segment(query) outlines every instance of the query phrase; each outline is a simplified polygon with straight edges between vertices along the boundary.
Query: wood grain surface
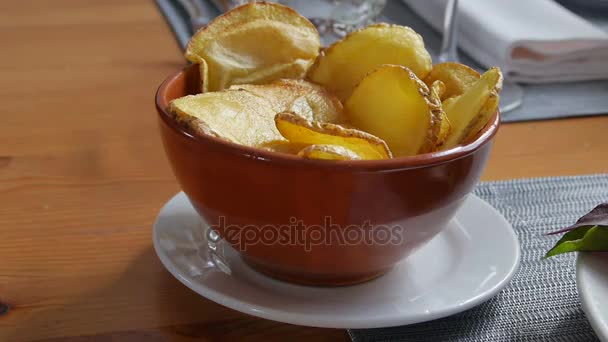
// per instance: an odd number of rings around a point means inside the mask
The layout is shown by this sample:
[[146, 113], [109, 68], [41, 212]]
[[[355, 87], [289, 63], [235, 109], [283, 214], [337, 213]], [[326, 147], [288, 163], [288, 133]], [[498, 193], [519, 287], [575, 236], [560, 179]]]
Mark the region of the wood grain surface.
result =
[[[200, 297], [180, 284], [162, 267], [151, 246], [151, 226], [162, 204], [179, 190], [164, 155], [157, 130], [152, 96], [162, 78], [184, 66], [184, 59], [152, 1], [136, 0], [1, 1], [0, 3], [0, 170], [0, 341], [44, 340], [93, 341], [184, 341], [225, 339], [334, 341], [348, 338], [343, 330], [319, 329], [288, 325], [251, 317], [223, 307]], [[484, 180], [608, 172], [608, 116], [504, 125], [499, 133]]]

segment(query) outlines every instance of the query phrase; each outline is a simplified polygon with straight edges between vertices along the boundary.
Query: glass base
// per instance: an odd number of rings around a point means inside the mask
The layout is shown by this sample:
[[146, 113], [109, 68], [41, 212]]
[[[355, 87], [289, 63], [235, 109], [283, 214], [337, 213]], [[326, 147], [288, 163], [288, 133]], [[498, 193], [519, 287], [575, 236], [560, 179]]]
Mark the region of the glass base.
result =
[[504, 81], [502, 90], [500, 94], [500, 102], [499, 107], [502, 114], [504, 114], [517, 108], [521, 106], [523, 102], [524, 91], [523, 88], [515, 83]]

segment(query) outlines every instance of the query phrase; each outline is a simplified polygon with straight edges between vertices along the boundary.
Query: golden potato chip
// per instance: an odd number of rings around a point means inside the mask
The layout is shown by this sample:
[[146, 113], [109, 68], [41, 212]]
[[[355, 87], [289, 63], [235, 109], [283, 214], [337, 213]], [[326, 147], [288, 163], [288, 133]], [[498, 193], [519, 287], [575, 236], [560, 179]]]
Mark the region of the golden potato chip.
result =
[[274, 124], [275, 111], [267, 100], [243, 90], [227, 90], [220, 92], [212, 92], [187, 96], [173, 100], [169, 105], [169, 111], [175, 115], [177, 120], [198, 134], [215, 136], [236, 143], [248, 146], [257, 146], [275, 140], [284, 140]]
[[200, 83], [200, 89], [202, 93], [208, 92], [208, 78], [209, 80], [208, 73], [208, 66], [205, 60], [203, 59], [199, 59], [198, 65], [199, 63]]
[[441, 100], [441, 97], [445, 94], [446, 90], [446, 88], [445, 84], [441, 81], [440, 80], [436, 80], [430, 84], [427, 84], [428, 88], [430, 89], [432, 94]]
[[492, 91], [489, 97], [483, 106], [475, 122], [471, 124], [471, 128], [469, 133], [463, 140], [464, 144], [465, 143], [472, 140], [487, 124], [499, 108], [500, 97], [496, 91]]
[[191, 62], [201, 64], [201, 75], [204, 83], [202, 87], [203, 91], [217, 91], [227, 88], [233, 84], [255, 83], [256, 84], [267, 83], [280, 78], [302, 78], [317, 56], [321, 45], [318, 31], [310, 21], [288, 7], [274, 3], [255, 2], [238, 7], [216, 18], [193, 36], [187, 46], [185, 56]]
[[334, 96], [320, 86], [304, 80], [285, 79], [281, 79], [265, 85], [233, 85], [229, 89], [243, 89], [256, 95], [267, 99], [273, 107], [276, 113], [280, 112], [289, 111], [293, 112], [307, 119], [317, 121], [333, 123], [341, 123], [345, 122], [342, 103]]
[[[452, 126], [452, 130], [445, 142], [444, 147], [446, 149], [454, 147], [464, 142], [466, 138], [475, 134], [479, 131], [478, 127], [483, 127], [494, 113], [490, 112], [494, 106], [493, 102], [499, 99], [491, 99], [494, 95], [499, 93], [502, 87], [502, 74], [498, 68], [492, 68], [482, 75], [480, 79], [462, 94], [455, 97], [449, 98], [443, 102], [443, 107]], [[489, 107], [484, 108], [487, 102]], [[488, 104], [488, 100], [493, 101]]]
[[338, 125], [327, 123], [323, 123], [307, 120], [293, 113], [285, 112], [276, 115], [275, 118], [276, 127], [282, 135], [292, 143], [299, 143], [313, 145], [334, 145], [341, 146], [354, 152], [362, 159], [384, 159], [391, 158], [391, 153], [384, 141], [368, 133], [357, 130], [344, 128]]
[[295, 143], [285, 140], [274, 140], [257, 146], [265, 150], [282, 153], [296, 155], [300, 154], [298, 153], [309, 145], [303, 144]]
[[[448, 136], [451, 131], [451, 125], [447, 115], [443, 109], [432, 112], [434, 115], [431, 125], [432, 134], [431, 132], [431, 144], [426, 146], [426, 150], [423, 149], [423, 152], [431, 152], [441, 149]], [[441, 98], [441, 94], [445, 93], [446, 87], [444, 83], [438, 80], [430, 86], [430, 102], [436, 105], [442, 106], [440, 98]]]
[[348, 98], [357, 84], [371, 71], [384, 64], [390, 64], [406, 66], [422, 79], [432, 70], [432, 60], [424, 45], [422, 37], [409, 27], [385, 24], [375, 24], [358, 31], [352, 32], [343, 39], [333, 44], [322, 52], [308, 72], [307, 77], [314, 82], [322, 85], [335, 94], [343, 101]]
[[299, 151], [298, 155], [305, 158], [310, 159], [333, 160], [357, 160], [361, 159], [356, 153], [342, 146], [332, 145], [311, 145]]
[[448, 98], [462, 94], [476, 82], [480, 78], [480, 74], [472, 68], [462, 64], [454, 62], [446, 62], [434, 65], [430, 73], [424, 78], [424, 82], [430, 87], [437, 80], [442, 81], [445, 85], [445, 92], [441, 96], [442, 101]]
[[428, 88], [412, 71], [405, 67], [394, 65], [384, 65], [369, 73], [355, 89], [345, 104], [345, 110], [350, 122], [357, 128], [377, 136], [386, 142], [395, 156], [408, 156], [434, 150], [442, 144], [449, 126], [437, 94], [441, 87], [440, 83], [435, 84], [433, 94]]

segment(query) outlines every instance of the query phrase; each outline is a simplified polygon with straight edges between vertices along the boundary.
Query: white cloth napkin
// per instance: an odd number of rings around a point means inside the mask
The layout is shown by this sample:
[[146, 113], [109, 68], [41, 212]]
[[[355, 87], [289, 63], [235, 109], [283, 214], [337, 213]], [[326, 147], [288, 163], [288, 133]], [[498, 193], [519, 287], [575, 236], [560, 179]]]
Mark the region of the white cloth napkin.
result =
[[[471, 56], [486, 67], [499, 65], [510, 80], [531, 83], [566, 82], [599, 79], [608, 79], [608, 34], [560, 5], [552, 0], [459, 0], [458, 45]], [[404, 0], [414, 11], [438, 30], [442, 31], [444, 11], [447, 0]]]

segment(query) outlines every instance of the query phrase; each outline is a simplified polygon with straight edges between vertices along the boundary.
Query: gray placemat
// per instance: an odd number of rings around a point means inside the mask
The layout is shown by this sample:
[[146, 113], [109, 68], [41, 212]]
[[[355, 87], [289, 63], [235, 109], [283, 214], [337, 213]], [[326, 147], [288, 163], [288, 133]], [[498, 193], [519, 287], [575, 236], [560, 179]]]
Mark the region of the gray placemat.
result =
[[608, 201], [608, 174], [586, 176], [530, 179], [481, 183], [474, 192], [500, 211], [513, 226], [520, 241], [522, 254], [520, 268], [509, 285], [493, 298], [478, 307], [447, 318], [414, 325], [379, 329], [349, 330], [352, 341], [455, 341], [478, 342], [519, 341], [598, 341], [581, 308], [576, 286], [575, 271], [576, 254], [567, 254], [545, 260], [541, 258], [560, 237], [544, 235], [571, 224], [601, 202]]
[[[503, 114], [503, 122], [512, 122], [538, 120], [582, 116], [608, 114], [608, 80], [602, 81], [562, 83], [535, 85], [524, 85], [524, 98], [522, 106], [510, 112]], [[403, 3], [397, 0], [388, 0], [381, 21], [392, 22], [410, 26], [423, 36], [427, 46], [431, 52], [437, 51], [440, 44], [440, 35]], [[155, 0], [168, 24], [172, 29], [179, 44], [183, 48], [193, 33], [187, 13], [183, 8], [183, 0]], [[584, 16], [595, 24], [604, 28], [608, 27], [608, 15], [579, 11], [579, 14]], [[198, 2], [208, 17], [212, 18], [220, 13], [215, 7], [205, 0], [193, 0]], [[478, 69], [484, 69], [461, 51], [462, 62]]]

